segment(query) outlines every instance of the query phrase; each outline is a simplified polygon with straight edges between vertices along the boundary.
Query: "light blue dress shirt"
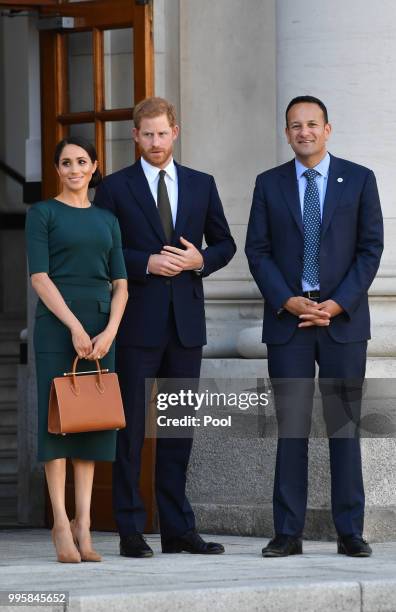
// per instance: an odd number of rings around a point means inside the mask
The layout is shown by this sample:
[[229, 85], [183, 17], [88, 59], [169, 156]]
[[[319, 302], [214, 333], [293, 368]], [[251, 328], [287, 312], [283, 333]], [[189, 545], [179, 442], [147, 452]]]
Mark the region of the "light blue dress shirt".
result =
[[[326, 192], [330, 162], [330, 157], [329, 153], [326, 153], [325, 157], [313, 168], [319, 173], [315, 180], [318, 188], [320, 205], [321, 220], [323, 217], [323, 209]], [[303, 174], [308, 168], [303, 165], [299, 160], [295, 159], [296, 173], [298, 185], [301, 214], [303, 217], [304, 201], [304, 196], [307, 183], [307, 179]], [[302, 280], [302, 291], [312, 291], [320, 289], [319, 285], [312, 286], [303, 279]]]

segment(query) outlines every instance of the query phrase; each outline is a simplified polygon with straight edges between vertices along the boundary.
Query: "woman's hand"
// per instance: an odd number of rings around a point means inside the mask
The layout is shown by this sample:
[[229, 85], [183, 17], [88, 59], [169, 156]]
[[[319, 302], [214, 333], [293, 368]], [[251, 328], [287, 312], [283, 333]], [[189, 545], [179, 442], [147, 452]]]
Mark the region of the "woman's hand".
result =
[[89, 358], [89, 356], [92, 352], [93, 348], [92, 342], [89, 336], [81, 325], [71, 329], [72, 338], [72, 342], [77, 354], [78, 354], [79, 358]]
[[84, 358], [91, 353], [93, 348], [91, 340], [80, 322], [70, 309], [59, 290], [50, 278], [47, 273], [36, 273], [31, 276], [32, 286], [40, 298], [47, 307], [70, 331], [72, 338], [72, 343], [79, 358]]
[[106, 329], [92, 339], [92, 351], [88, 354], [87, 359], [91, 360], [100, 359], [106, 355], [110, 349], [114, 339], [114, 335], [108, 330]]
[[90, 360], [101, 359], [108, 353], [116, 336], [121, 319], [124, 311], [128, 296], [127, 287], [127, 281], [124, 279], [118, 279], [113, 281], [112, 282], [112, 295], [110, 315], [106, 328], [100, 333], [92, 339], [92, 351], [86, 358]]

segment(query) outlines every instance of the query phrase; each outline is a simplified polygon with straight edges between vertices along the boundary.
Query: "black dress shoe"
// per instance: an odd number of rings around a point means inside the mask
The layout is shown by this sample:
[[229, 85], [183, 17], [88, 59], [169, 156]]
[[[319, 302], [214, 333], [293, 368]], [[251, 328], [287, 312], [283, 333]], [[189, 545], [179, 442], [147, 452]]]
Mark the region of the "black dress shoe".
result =
[[152, 557], [154, 553], [141, 534], [133, 534], [128, 536], [120, 536], [120, 555], [127, 557], [132, 557], [141, 558]]
[[162, 553], [173, 553], [188, 552], [194, 554], [220, 554], [224, 553], [224, 548], [222, 544], [211, 542], [205, 542], [199, 534], [194, 530], [190, 530], [182, 536], [176, 536], [162, 541]]
[[302, 554], [302, 539], [298, 537], [291, 536], [282, 534], [278, 534], [269, 542], [267, 546], [262, 549], [262, 557], [284, 557], [292, 555]]
[[357, 535], [352, 535], [348, 536], [339, 536], [337, 543], [337, 550], [338, 554], [342, 554], [353, 557], [368, 557], [372, 555], [372, 550], [367, 541], [364, 540], [361, 536]]

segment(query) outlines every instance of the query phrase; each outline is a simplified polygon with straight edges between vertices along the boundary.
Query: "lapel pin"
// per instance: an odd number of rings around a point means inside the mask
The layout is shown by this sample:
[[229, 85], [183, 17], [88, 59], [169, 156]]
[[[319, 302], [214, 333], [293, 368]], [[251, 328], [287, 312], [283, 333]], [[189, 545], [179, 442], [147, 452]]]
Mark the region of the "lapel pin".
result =
[[343, 178], [342, 177], [338, 177], [337, 180], [338, 183], [342, 183], [343, 182]]

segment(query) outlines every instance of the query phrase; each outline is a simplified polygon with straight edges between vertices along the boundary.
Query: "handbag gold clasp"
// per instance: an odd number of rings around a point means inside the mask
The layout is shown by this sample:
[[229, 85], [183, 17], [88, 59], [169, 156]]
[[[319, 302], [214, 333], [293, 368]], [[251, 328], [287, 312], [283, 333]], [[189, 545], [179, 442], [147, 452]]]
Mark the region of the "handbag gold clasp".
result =
[[94, 370], [78, 372], [73, 372], [63, 373], [63, 376], [69, 376], [76, 375], [76, 376], [85, 374], [100, 373], [108, 373], [109, 371], [109, 369], [102, 369], [98, 370]]

